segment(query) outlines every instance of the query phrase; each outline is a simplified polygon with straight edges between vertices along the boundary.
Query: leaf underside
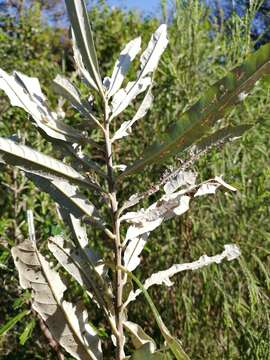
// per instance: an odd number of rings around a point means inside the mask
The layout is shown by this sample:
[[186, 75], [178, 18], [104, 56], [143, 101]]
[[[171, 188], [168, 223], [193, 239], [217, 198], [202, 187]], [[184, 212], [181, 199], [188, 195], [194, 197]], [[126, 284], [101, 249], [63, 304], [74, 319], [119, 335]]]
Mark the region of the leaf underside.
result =
[[102, 360], [102, 355], [100, 341], [94, 329], [88, 324], [86, 309], [79, 303], [75, 306], [65, 301], [63, 297], [66, 287], [57, 272], [51, 269], [49, 264], [41, 254], [37, 250], [33, 242], [26, 240], [24, 242], [12, 248], [12, 255], [19, 274], [20, 284], [25, 290], [27, 288], [32, 289], [33, 300], [32, 305], [34, 310], [38, 312], [48, 327], [56, 341], [67, 351], [74, 357], [79, 360]]

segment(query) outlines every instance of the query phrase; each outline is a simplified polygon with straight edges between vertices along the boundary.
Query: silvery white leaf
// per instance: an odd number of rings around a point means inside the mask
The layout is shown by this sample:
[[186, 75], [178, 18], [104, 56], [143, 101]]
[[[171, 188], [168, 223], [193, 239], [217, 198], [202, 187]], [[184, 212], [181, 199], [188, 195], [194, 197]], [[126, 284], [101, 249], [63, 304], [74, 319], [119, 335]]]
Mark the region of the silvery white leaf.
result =
[[167, 35], [167, 26], [163, 23], [152, 36], [148, 45], [146, 49], [140, 57], [141, 63], [139, 72], [138, 72], [136, 81], [130, 82], [125, 89], [121, 89], [114, 95], [112, 103], [112, 111], [111, 120], [125, 110], [126, 108], [137, 95], [145, 90], [151, 83], [151, 78], [147, 76], [149, 74], [153, 72], [157, 66], [159, 60], [166, 47], [168, 42]]
[[122, 171], [126, 171], [125, 170], [127, 167], [127, 165], [121, 164], [117, 165], [114, 165], [114, 169]]
[[137, 349], [141, 348], [145, 343], [150, 343], [150, 347], [152, 353], [156, 350], [156, 344], [154, 340], [149, 336], [148, 336], [142, 328], [137, 324], [133, 322], [129, 321], [124, 321], [123, 323], [124, 327], [131, 335], [131, 339], [134, 347]]
[[194, 172], [190, 171], [182, 171], [180, 170], [177, 174], [164, 185], [164, 190], [166, 194], [170, 194], [183, 187], [187, 187], [194, 186], [195, 184], [196, 179], [196, 175]]
[[146, 49], [142, 54], [140, 59], [141, 63], [139, 76], [144, 77], [155, 70], [158, 64], [160, 58], [166, 48], [168, 43], [167, 32], [167, 25], [162, 23], [156, 31], [152, 36], [148, 45]]
[[72, 36], [73, 50], [73, 55], [75, 63], [75, 65], [79, 75], [88, 86], [91, 87], [97, 91], [98, 91], [98, 88], [95, 82], [88, 71], [86, 69], [83, 62], [82, 57], [78, 48], [73, 30], [71, 32]]
[[144, 99], [138, 109], [134, 116], [131, 120], [127, 121], [125, 121], [115, 133], [112, 139], [112, 141], [114, 141], [122, 138], [127, 136], [131, 133], [132, 129], [131, 128], [134, 123], [146, 115], [146, 114], [150, 108], [153, 102], [153, 96], [151, 92], [151, 86], [145, 95]]
[[10, 99], [11, 105], [20, 107], [30, 114], [38, 128], [51, 140], [59, 140], [72, 143], [77, 142], [85, 142], [85, 137], [82, 133], [61, 121], [57, 119], [57, 114], [49, 110], [49, 109], [46, 103], [46, 98], [42, 92], [37, 78], [32, 78], [15, 71], [13, 75], [9, 75], [0, 68], [0, 89], [4, 90], [6, 94]]
[[12, 248], [12, 255], [16, 266], [19, 273], [20, 283], [23, 289], [32, 289], [33, 302], [32, 305], [34, 310], [40, 315], [48, 327], [54, 338], [61, 346], [75, 358], [79, 360], [102, 360], [101, 343], [95, 330], [89, 325], [88, 320], [87, 311], [80, 303], [75, 306], [63, 299], [66, 288], [58, 273], [51, 269], [49, 264], [36, 248], [35, 244], [29, 240], [25, 240], [24, 242]]
[[124, 252], [124, 258], [123, 256], [124, 261], [124, 265], [127, 270], [131, 272], [135, 270], [140, 263], [140, 259], [139, 257], [146, 243], [149, 233], [144, 233], [143, 235], [133, 238], [129, 241], [127, 246]]
[[129, 82], [126, 87], [125, 89], [121, 89], [115, 93], [114, 97], [113, 97], [111, 105], [112, 107], [112, 116], [115, 117], [125, 110], [128, 105], [141, 93], [145, 91], [151, 84], [151, 79], [150, 77], [146, 77], [140, 79], [136, 81]]
[[[222, 260], [226, 259], [229, 261], [235, 260], [237, 258], [241, 255], [240, 249], [234, 244], [225, 244], [224, 247], [224, 251], [220, 254], [213, 256], [202, 255], [198, 260], [190, 263], [176, 264], [166, 270], [160, 271], [151, 275], [145, 282], [144, 285], [145, 289], [149, 289], [152, 285], [159, 285], [163, 284], [167, 286], [172, 286], [173, 284], [170, 278], [175, 275], [183, 271], [190, 270], [196, 270], [214, 263], [220, 264]], [[139, 288], [135, 292], [131, 292], [125, 304], [126, 307], [130, 302], [135, 300], [138, 295], [142, 292]]]
[[54, 88], [59, 95], [62, 96], [70, 102], [72, 106], [84, 115], [84, 116], [89, 117], [89, 111], [86, 110], [85, 104], [83, 104], [81, 100], [81, 96], [79, 90], [66, 78], [60, 75], [57, 75], [55, 79], [53, 80], [53, 84]]
[[125, 241], [130, 240], [143, 234], [152, 231], [160, 225], [164, 220], [168, 220], [176, 215], [181, 215], [189, 209], [189, 205], [190, 197], [185, 195], [182, 193], [176, 193], [169, 196], [164, 196], [157, 202], [153, 204], [146, 210], [142, 209], [137, 212], [130, 212], [125, 214], [121, 219], [133, 223], [128, 229], [126, 234]]
[[194, 195], [194, 197], [202, 196], [204, 195], [211, 194], [215, 194], [216, 190], [221, 186], [230, 191], [236, 192], [238, 190], [225, 182], [223, 180], [221, 177], [216, 176], [213, 182], [210, 181], [202, 184], [199, 188]]
[[114, 67], [112, 75], [110, 79], [110, 86], [107, 95], [109, 99], [112, 96], [119, 90], [121, 86], [125, 76], [129, 68], [131, 63], [139, 52], [140, 50], [141, 42], [141, 38], [139, 37], [129, 42], [121, 52], [119, 57]]
[[165, 194], [156, 202], [146, 209], [141, 209], [136, 212], [129, 212], [123, 215], [120, 220], [124, 220], [132, 224], [128, 229], [126, 234], [125, 241], [126, 242], [143, 234], [152, 231], [160, 225], [165, 220], [171, 219], [172, 217], [181, 215], [189, 209], [189, 203], [192, 198], [209, 194], [214, 194], [217, 189], [221, 186], [231, 191], [235, 191], [237, 190], [227, 184], [219, 177], [215, 177], [215, 179], [211, 179], [201, 184], [187, 187], [177, 192]]

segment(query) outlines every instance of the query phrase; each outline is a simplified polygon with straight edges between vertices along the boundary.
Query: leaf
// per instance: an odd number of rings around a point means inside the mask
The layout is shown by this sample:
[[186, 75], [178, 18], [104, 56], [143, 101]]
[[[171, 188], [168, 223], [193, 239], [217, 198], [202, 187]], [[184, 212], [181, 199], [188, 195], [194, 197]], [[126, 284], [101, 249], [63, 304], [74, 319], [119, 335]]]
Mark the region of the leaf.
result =
[[53, 81], [53, 86], [56, 92], [61, 96], [68, 100], [75, 109], [78, 110], [81, 114], [87, 118], [91, 118], [92, 116], [91, 112], [87, 105], [89, 105], [87, 103], [81, 100], [81, 96], [78, 89], [67, 79], [61, 75], [57, 75], [55, 79]]
[[134, 123], [146, 115], [146, 114], [150, 108], [153, 102], [153, 96], [151, 92], [151, 86], [145, 95], [144, 99], [138, 109], [136, 113], [132, 119], [128, 121], [125, 121], [115, 133], [112, 139], [112, 142], [127, 136], [132, 132], [131, 128]]
[[128, 244], [124, 252], [124, 264], [125, 268], [129, 271], [134, 271], [140, 263], [140, 259], [139, 256], [143, 250], [149, 235], [148, 231], [147, 233], [145, 233], [140, 236], [133, 238], [132, 239]]
[[154, 340], [144, 332], [144, 330], [137, 324], [130, 321], [125, 321], [123, 324], [125, 329], [131, 334], [131, 338], [133, 345], [135, 349], [139, 349], [148, 342], [150, 344], [149, 348], [153, 353], [156, 349], [156, 345]]
[[120, 89], [114, 96], [112, 100], [112, 112], [111, 119], [117, 116], [123, 111], [124, 111], [129, 104], [141, 93], [143, 92], [150, 86], [152, 82], [150, 77], [146, 77], [136, 81], [128, 82], [128, 83], [125, 89]]
[[20, 283], [22, 287], [32, 289], [33, 301], [32, 305], [34, 310], [37, 311], [48, 327], [54, 338], [62, 347], [74, 357], [79, 360], [98, 360], [102, 359], [101, 344], [96, 332], [88, 323], [88, 317], [86, 309], [81, 304], [73, 305], [64, 300], [63, 298], [66, 287], [57, 272], [51, 269], [48, 263], [35, 247], [34, 243], [29, 240], [25, 240], [24, 242], [12, 248], [12, 254], [14, 261], [19, 273]]
[[[141, 47], [141, 38], [139, 37], [129, 42], [121, 52], [119, 57], [114, 67], [113, 71], [112, 76], [109, 81], [110, 81], [109, 88], [108, 87], [107, 97], [109, 98], [115, 94], [120, 88], [131, 63], [139, 52]], [[107, 80], [108, 82], [108, 77]]]
[[236, 126], [232, 127], [232, 126], [225, 127], [205, 137], [200, 141], [194, 145], [190, 148], [190, 154], [191, 156], [195, 156], [207, 150], [212, 148], [214, 146], [218, 146], [223, 144], [229, 141], [233, 141], [239, 139], [247, 130], [251, 129], [252, 125], [253, 124], [243, 124], [245, 125]]
[[152, 35], [149, 43], [146, 49], [141, 56], [140, 61], [141, 62], [140, 67], [140, 72], [138, 77], [144, 77], [155, 70], [158, 64], [160, 58], [166, 48], [168, 43], [167, 34], [167, 25], [162, 23], [153, 35]]
[[[60, 236], [56, 236], [54, 237], [50, 237], [48, 247], [51, 252], [57, 260], [62, 266], [82, 287], [86, 289], [91, 298], [93, 297], [93, 289], [100, 288], [104, 288], [105, 286], [104, 280], [102, 278], [100, 273], [100, 269], [96, 269], [96, 265], [97, 267], [99, 258], [93, 252], [90, 248], [86, 247], [82, 248], [78, 247], [75, 247], [68, 243], [64, 244], [64, 239]], [[103, 303], [103, 298], [100, 299], [97, 293], [94, 293], [95, 299], [101, 306]]]
[[157, 64], [168, 43], [167, 34], [167, 26], [163, 23], [156, 31], [152, 36], [148, 45], [146, 49], [141, 56], [140, 61], [140, 69], [138, 73], [136, 81], [130, 82], [127, 85], [125, 89], [120, 89], [114, 96], [112, 103], [112, 111], [111, 120], [125, 110], [126, 108], [137, 95], [146, 90], [146, 89], [151, 83], [151, 79], [148, 75], [152, 73], [156, 68]]
[[72, 46], [73, 50], [73, 56], [77, 73], [81, 78], [84, 83], [91, 88], [92, 88], [98, 92], [98, 88], [95, 82], [92, 78], [90, 74], [86, 69], [83, 62], [82, 57], [78, 48], [73, 30], [71, 29]]
[[20, 321], [26, 316], [30, 314], [30, 311], [28, 310], [24, 310], [16, 315], [12, 318], [6, 323], [1, 326], [0, 329], [0, 336], [2, 336], [7, 332], [10, 330]]
[[146, 343], [140, 348], [134, 351], [130, 359], [131, 360], [163, 360], [164, 358], [162, 353], [158, 352], [154, 352], [154, 354], [151, 350], [151, 346], [150, 343]]
[[146, 210], [142, 209], [136, 212], [128, 212], [121, 217], [121, 221], [124, 220], [134, 224], [128, 228], [126, 235], [125, 242], [129, 240], [133, 240], [141, 235], [152, 231], [156, 228], [165, 220], [171, 219], [172, 217], [181, 215], [189, 209], [189, 203], [192, 198], [209, 194], [214, 194], [217, 189], [221, 186], [231, 191], [236, 191], [236, 189], [227, 184], [219, 177], [215, 177], [215, 179], [211, 179], [203, 183], [186, 188], [177, 192], [165, 194], [158, 201], [154, 203]]
[[98, 63], [94, 44], [92, 32], [87, 13], [86, 5], [84, 0], [65, 0], [66, 5], [69, 17], [76, 42], [79, 51], [84, 65], [94, 81], [96, 86], [103, 95], [103, 88], [99, 71]]
[[50, 111], [46, 103], [46, 99], [41, 90], [39, 82], [37, 78], [32, 78], [18, 72], [14, 72], [13, 75], [9, 75], [0, 68], [0, 89], [4, 90], [6, 94], [10, 99], [11, 105], [20, 107], [30, 114], [39, 130], [50, 140], [65, 141], [65, 142], [76, 143], [87, 142], [87, 138], [80, 132], [57, 119], [56, 113]]
[[257, 81], [263, 76], [270, 73], [270, 43], [251, 54], [243, 64], [230, 72], [230, 73], [207, 90], [200, 100], [181, 116], [179, 120], [172, 124], [161, 140], [146, 149], [139, 160], [135, 161], [133, 165], [129, 166], [126, 171], [118, 176], [118, 181], [124, 177], [143, 169], [147, 165], [157, 162], [161, 163], [169, 157], [175, 154], [183, 151], [200, 139], [204, 134], [208, 132], [217, 121], [223, 118], [225, 111], [238, 104], [242, 99], [241, 94], [249, 92]]
[[177, 176], [172, 177], [164, 186], [164, 190], [167, 195], [172, 193], [179, 189], [180, 188], [185, 188], [196, 185], [195, 184], [196, 179], [196, 175], [194, 172], [190, 171], [180, 171], [175, 175]]
[[[152, 300], [144, 286], [137, 277], [136, 277], [130, 272], [124, 269], [122, 269], [123, 271], [128, 273], [128, 276], [132, 278], [132, 279], [138, 286], [141, 291], [144, 295], [146, 300], [148, 303], [153, 314], [157, 324], [168, 346], [175, 356], [177, 360], [190, 360], [190, 359], [183, 349], [180, 341], [171, 335], [169, 331], [165, 325], [159, 313]], [[150, 346], [149, 344], [148, 347]]]
[[8, 164], [19, 167], [21, 169], [27, 172], [41, 176], [50, 179], [67, 179], [73, 182], [81, 185], [88, 186], [93, 189], [98, 189], [98, 186], [92, 183], [87, 179], [71, 167], [58, 160], [51, 157], [47, 155], [43, 154], [24, 145], [19, 144], [11, 140], [0, 137], [0, 156], [1, 160]]
[[[202, 255], [198, 260], [190, 263], [176, 264], [172, 266], [166, 270], [160, 271], [151, 275], [145, 282], [143, 286], [146, 290], [155, 285], [161, 285], [163, 284], [170, 287], [174, 283], [169, 279], [173, 276], [183, 271], [189, 270], [193, 271], [209, 265], [215, 263], [220, 264], [225, 258], [229, 261], [235, 260], [237, 258], [241, 255], [239, 248], [233, 244], [225, 244], [224, 247], [224, 251], [220, 254], [213, 256]], [[131, 292], [125, 304], [126, 305], [135, 300], [138, 295], [142, 293], [142, 289], [139, 289], [134, 292]]]
[[31, 319], [26, 325], [24, 329], [19, 338], [20, 345], [24, 345], [29, 338], [31, 338], [33, 330], [34, 330], [36, 323], [35, 319]]
[[69, 213], [77, 218], [82, 219], [86, 222], [94, 223], [99, 227], [104, 230], [105, 222], [101, 218], [95, 206], [88, 200], [86, 196], [82, 194], [77, 186], [71, 184], [67, 181], [63, 180], [49, 180], [41, 177], [37, 175], [29, 174], [28, 176], [35, 184], [38, 188], [47, 193], [51, 196], [56, 203], [57, 203]]

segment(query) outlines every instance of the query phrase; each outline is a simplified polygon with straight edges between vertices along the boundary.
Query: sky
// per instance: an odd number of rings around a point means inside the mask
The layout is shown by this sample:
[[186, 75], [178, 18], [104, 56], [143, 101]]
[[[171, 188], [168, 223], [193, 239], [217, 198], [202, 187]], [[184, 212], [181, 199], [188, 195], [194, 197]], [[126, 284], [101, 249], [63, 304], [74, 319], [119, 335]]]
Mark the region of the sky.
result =
[[131, 9], [137, 9], [141, 12], [145, 13], [145, 15], [149, 14], [153, 14], [160, 10], [160, 0], [109, 0], [107, 1], [110, 6], [117, 6], [122, 8]]

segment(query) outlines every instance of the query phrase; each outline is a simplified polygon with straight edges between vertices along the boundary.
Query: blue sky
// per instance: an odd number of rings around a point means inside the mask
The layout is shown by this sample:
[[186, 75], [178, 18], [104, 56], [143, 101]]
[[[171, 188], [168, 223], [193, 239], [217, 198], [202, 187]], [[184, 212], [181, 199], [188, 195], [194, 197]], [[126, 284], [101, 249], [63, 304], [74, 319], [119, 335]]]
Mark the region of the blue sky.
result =
[[122, 8], [131, 9], [138, 9], [139, 11], [147, 14], [156, 13], [159, 11], [160, 7], [160, 0], [108, 0], [108, 4], [111, 6], [117, 6]]

